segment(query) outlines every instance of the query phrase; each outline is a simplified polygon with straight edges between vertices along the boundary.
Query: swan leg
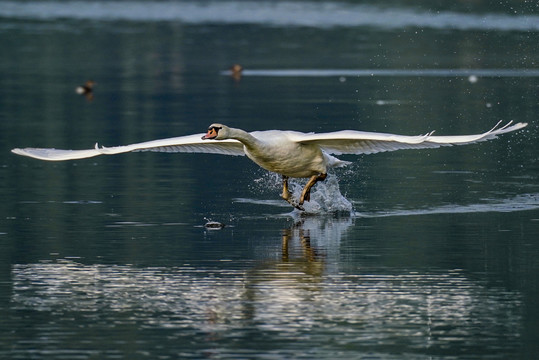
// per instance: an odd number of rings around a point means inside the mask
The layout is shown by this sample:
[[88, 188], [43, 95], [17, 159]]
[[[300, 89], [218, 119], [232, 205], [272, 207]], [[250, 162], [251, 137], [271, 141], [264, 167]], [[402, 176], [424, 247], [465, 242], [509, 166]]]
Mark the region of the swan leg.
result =
[[299, 204], [295, 203], [289, 190], [288, 181], [288, 177], [283, 175], [282, 177], [283, 181], [283, 191], [281, 197], [294, 207], [300, 210], [304, 211], [304, 208]]
[[281, 197], [288, 202], [291, 196], [288, 185], [288, 177], [283, 175], [282, 177], [283, 181], [283, 189]]
[[326, 172], [321, 174], [317, 175], [313, 175], [309, 180], [305, 186], [300, 197], [299, 204], [300, 205], [301, 205], [306, 201], [310, 201], [310, 191], [312, 187], [316, 184], [316, 182], [325, 180], [327, 176]]

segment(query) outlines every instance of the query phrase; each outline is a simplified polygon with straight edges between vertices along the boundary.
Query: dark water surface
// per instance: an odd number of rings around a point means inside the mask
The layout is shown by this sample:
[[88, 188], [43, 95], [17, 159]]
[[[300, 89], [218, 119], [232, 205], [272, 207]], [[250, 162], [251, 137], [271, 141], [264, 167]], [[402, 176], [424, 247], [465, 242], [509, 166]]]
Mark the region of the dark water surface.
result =
[[[449, 5], [428, 2], [356, 4], [352, 2], [265, 2], [231, 1], [196, 2], [0, 1], [0, 336], [0, 359], [167, 359], [190, 358], [272, 359], [535, 358], [539, 353], [539, 153], [537, 118], [539, 110], [539, 10], [528, 2], [503, 2], [493, 7], [478, 2]], [[461, 147], [341, 157], [354, 162], [315, 187], [309, 216], [301, 216], [280, 199], [280, 179], [258, 168], [246, 158], [196, 154], [137, 153], [58, 163], [43, 162], [10, 154], [13, 147], [92, 148], [95, 143], [110, 146], [202, 132], [214, 121], [249, 130], [280, 129], [319, 131], [355, 129], [416, 135], [436, 129], [438, 135], [476, 133], [488, 130], [500, 120], [529, 122], [527, 129], [490, 142]], [[92, 102], [75, 94], [75, 87], [90, 78], [97, 82]], [[243, 76], [235, 81], [225, 71], [236, 61], [246, 67]], [[227, 224], [223, 230], [205, 230], [205, 218]]]

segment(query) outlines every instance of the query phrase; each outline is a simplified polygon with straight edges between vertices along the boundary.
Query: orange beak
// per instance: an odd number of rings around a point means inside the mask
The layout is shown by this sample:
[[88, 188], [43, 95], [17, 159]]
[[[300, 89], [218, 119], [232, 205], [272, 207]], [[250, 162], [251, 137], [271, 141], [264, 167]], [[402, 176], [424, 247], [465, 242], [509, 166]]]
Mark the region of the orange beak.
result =
[[207, 135], [202, 136], [202, 140], [210, 139], [214, 139], [218, 134], [215, 128], [211, 128], [210, 130], [209, 128], [206, 134]]

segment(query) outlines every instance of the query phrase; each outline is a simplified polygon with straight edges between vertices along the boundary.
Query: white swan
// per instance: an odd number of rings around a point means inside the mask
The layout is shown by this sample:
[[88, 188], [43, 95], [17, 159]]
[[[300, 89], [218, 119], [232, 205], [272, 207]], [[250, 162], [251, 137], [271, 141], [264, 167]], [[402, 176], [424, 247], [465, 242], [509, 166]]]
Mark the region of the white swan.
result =
[[[249, 132], [239, 129], [231, 128], [221, 124], [211, 124], [206, 134], [198, 134], [152, 141], [117, 147], [99, 147], [97, 143], [94, 149], [82, 150], [67, 150], [34, 148], [12, 149], [13, 153], [43, 160], [56, 161], [88, 158], [104, 154], [108, 155], [136, 151], [211, 153], [231, 155], [245, 155], [264, 169], [281, 174], [283, 178], [283, 187], [282, 198], [297, 208], [303, 210], [302, 204], [310, 199], [310, 190], [315, 183], [325, 179], [329, 168], [344, 166], [349, 163], [340, 160], [329, 154], [367, 154], [404, 149], [436, 148], [441, 146], [462, 145], [493, 139], [498, 135], [524, 128], [527, 123], [509, 123], [499, 128], [499, 123], [492, 129], [482, 134], [455, 136], [432, 136], [433, 132], [418, 136], [410, 136], [349, 130], [326, 133], [308, 133], [274, 130]], [[298, 201], [292, 199], [288, 186], [288, 177], [301, 178], [310, 178], [304, 188]]]

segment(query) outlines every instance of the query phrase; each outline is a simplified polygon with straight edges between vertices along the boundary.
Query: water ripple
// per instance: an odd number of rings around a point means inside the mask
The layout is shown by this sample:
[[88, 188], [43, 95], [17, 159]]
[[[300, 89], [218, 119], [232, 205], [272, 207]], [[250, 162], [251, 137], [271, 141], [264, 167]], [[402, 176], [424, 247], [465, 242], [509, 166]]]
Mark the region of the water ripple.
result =
[[[323, 338], [338, 340], [341, 345], [361, 343], [375, 348], [399, 343], [428, 353], [451, 340], [460, 343], [463, 348], [519, 337], [521, 295], [499, 288], [487, 287], [470, 279], [460, 270], [420, 272], [344, 274], [323, 275], [323, 264], [296, 259], [292, 261], [249, 264], [243, 269], [179, 267], [173, 268], [151, 267], [140, 268], [127, 265], [86, 265], [68, 260], [31, 264], [19, 264], [12, 267], [13, 289], [12, 302], [15, 310], [53, 313], [59, 319], [77, 317], [81, 319], [79, 325], [99, 323], [99, 314], [106, 314], [112, 322], [107, 326], [132, 326], [144, 329], [169, 329], [193, 334], [202, 333], [215, 338], [230, 339], [256, 333], [272, 333], [274, 340], [301, 337], [314, 343]], [[53, 329], [48, 329], [49, 337], [62, 337]], [[86, 338], [90, 343], [99, 339]]]
[[[497, 77], [501, 78], [512, 77], [539, 77], [539, 69], [445, 69], [441, 68], [439, 69], [264, 69], [244, 70], [241, 76], [264, 77], [345, 77], [412, 77]], [[223, 75], [230, 75], [230, 70], [220, 72]]]
[[473, 213], [496, 212], [513, 212], [539, 209], [539, 194], [523, 194], [505, 199], [484, 199], [485, 202], [465, 205], [452, 204], [435, 207], [420, 209], [401, 209], [384, 211], [370, 212], [356, 212], [355, 215], [359, 217], [379, 217], [402, 216], [432, 215], [435, 214], [456, 214]]

